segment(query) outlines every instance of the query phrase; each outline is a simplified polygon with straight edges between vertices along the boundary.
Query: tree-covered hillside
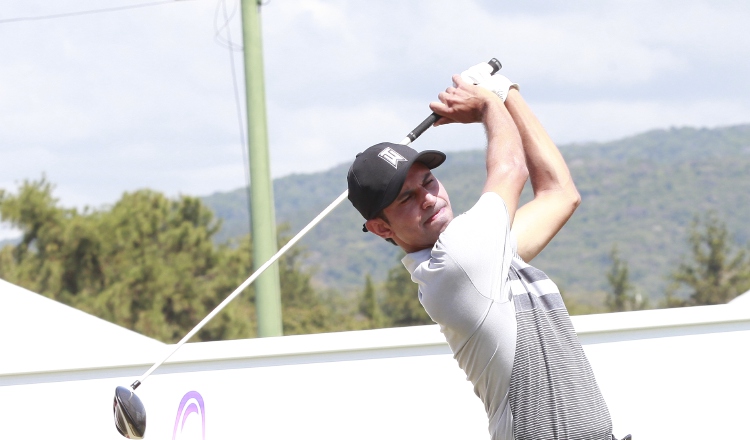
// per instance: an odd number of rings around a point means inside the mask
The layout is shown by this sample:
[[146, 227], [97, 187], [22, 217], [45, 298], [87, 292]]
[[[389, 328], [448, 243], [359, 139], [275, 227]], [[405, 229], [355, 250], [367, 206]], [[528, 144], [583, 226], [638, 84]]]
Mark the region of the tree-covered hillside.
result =
[[[606, 273], [611, 264], [610, 255], [613, 245], [617, 244], [620, 257], [629, 264], [631, 281], [640, 292], [653, 298], [661, 298], [668, 284], [668, 276], [688, 252], [687, 231], [693, 217], [713, 209], [725, 221], [736, 242], [743, 245], [750, 239], [746, 221], [750, 212], [750, 125], [713, 129], [680, 128], [652, 131], [613, 142], [560, 145], [584, 201], [574, 216], [552, 243], [534, 262], [560, 284], [566, 294], [582, 297], [607, 289]], [[362, 220], [350, 204], [344, 203], [302, 241], [308, 251], [306, 263], [317, 268], [315, 283], [345, 291], [362, 289], [367, 273], [380, 283], [397, 261], [399, 249], [361, 230]], [[325, 172], [284, 177], [274, 181], [277, 221], [288, 224], [295, 233], [346, 189], [346, 163]], [[447, 162], [434, 172], [447, 188], [456, 214], [467, 210], [478, 197], [485, 173], [483, 151], [449, 153]], [[246, 189], [206, 196], [205, 201], [224, 222], [218, 241], [245, 234], [248, 230]], [[525, 201], [531, 196], [527, 187]]]

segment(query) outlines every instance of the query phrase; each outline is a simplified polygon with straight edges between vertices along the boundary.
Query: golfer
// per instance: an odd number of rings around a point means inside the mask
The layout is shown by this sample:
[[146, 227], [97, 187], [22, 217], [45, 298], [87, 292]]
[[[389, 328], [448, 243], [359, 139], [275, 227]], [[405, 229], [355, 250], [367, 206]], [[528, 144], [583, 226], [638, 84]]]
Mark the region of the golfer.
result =
[[[454, 217], [447, 191], [430, 171], [444, 162], [446, 154], [436, 151], [417, 152], [404, 145], [381, 143], [358, 154], [348, 173], [349, 199], [366, 220], [364, 229], [400, 246], [407, 254], [402, 261], [419, 287], [419, 299], [429, 316], [438, 324], [458, 362], [484, 404], [489, 420], [489, 431], [493, 440], [613, 439], [609, 412], [570, 320], [558, 288], [543, 272], [529, 265], [569, 219], [581, 201], [564, 159], [518, 91], [518, 86], [502, 76], [475, 70], [453, 76], [453, 84], [429, 108], [443, 117], [435, 125], [454, 123], [483, 123], [487, 135], [486, 164], [487, 175], [481, 197], [469, 211]], [[534, 200], [518, 208], [520, 193], [528, 178], [534, 190]]]

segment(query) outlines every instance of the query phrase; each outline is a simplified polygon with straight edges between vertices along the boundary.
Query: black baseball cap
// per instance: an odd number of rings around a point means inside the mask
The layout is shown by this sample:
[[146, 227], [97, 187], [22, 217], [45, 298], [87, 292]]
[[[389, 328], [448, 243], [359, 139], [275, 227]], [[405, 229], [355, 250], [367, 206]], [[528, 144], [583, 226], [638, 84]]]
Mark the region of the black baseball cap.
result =
[[348, 197], [352, 204], [366, 220], [373, 219], [385, 208], [395, 200], [400, 192], [409, 170], [413, 164], [419, 162], [431, 169], [438, 167], [445, 161], [446, 155], [440, 151], [430, 150], [419, 152], [405, 145], [384, 142], [370, 147], [357, 155], [348, 172], [347, 178], [349, 191]]

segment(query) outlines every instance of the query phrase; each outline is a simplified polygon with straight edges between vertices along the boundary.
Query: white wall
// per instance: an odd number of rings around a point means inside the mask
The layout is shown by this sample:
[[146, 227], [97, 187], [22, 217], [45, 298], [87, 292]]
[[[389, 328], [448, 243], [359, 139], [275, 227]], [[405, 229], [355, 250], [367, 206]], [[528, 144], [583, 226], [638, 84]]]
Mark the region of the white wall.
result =
[[[147, 439], [202, 438], [200, 414], [205, 415], [205, 439], [416, 439], [488, 439], [484, 409], [458, 368], [436, 326], [206, 343], [187, 344], [136, 391], [148, 409]], [[720, 439], [747, 436], [743, 417], [747, 412], [746, 352], [750, 344], [750, 308], [727, 305], [574, 317], [574, 323], [612, 413], [617, 436], [632, 433], [637, 440], [701, 438]], [[112, 418], [112, 400], [116, 385], [128, 385], [160, 357], [160, 349], [130, 353], [128, 361], [112, 366], [111, 359], [73, 370], [55, 369], [52, 361], [47, 372], [0, 374], [0, 410], [3, 438], [119, 439]], [[202, 411], [195, 394], [178, 415], [181, 399], [194, 390], [204, 402]]]

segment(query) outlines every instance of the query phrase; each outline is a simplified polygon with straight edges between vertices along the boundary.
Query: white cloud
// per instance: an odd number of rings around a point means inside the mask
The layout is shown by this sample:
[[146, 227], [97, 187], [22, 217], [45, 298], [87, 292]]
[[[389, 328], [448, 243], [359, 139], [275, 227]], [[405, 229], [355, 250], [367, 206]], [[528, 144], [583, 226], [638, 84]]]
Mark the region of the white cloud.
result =
[[[510, 5], [487, 0], [431, 0], [364, 2], [337, 0], [273, 0], [261, 9], [273, 175], [321, 170], [351, 159], [361, 148], [385, 140], [398, 141], [430, 112], [426, 104], [448, 85], [450, 74], [495, 55], [505, 64], [503, 72], [521, 84], [524, 95], [558, 142], [612, 139], [652, 128], [679, 125], [713, 126], [750, 122], [750, 112], [742, 97], [750, 96], [750, 39], [746, 38], [750, 3], [724, 0], [671, 0], [660, 2], [613, 0], [565, 3], [532, 0]], [[227, 50], [214, 43], [215, 1], [192, 1], [119, 12], [45, 21], [0, 24], [0, 186], [48, 173], [64, 203], [98, 205], [111, 202], [123, 192], [147, 186], [169, 193], [207, 194], [244, 185], [245, 178]], [[429, 130], [415, 146], [452, 150], [483, 145], [481, 127], [446, 127]], [[3, 17], [59, 13], [103, 7], [97, 0], [71, 0], [61, 3], [6, 0]], [[234, 43], [241, 43], [237, 16], [230, 24]], [[107, 5], [137, 4], [137, 0], [124, 0]], [[243, 78], [237, 53], [237, 73]]]

